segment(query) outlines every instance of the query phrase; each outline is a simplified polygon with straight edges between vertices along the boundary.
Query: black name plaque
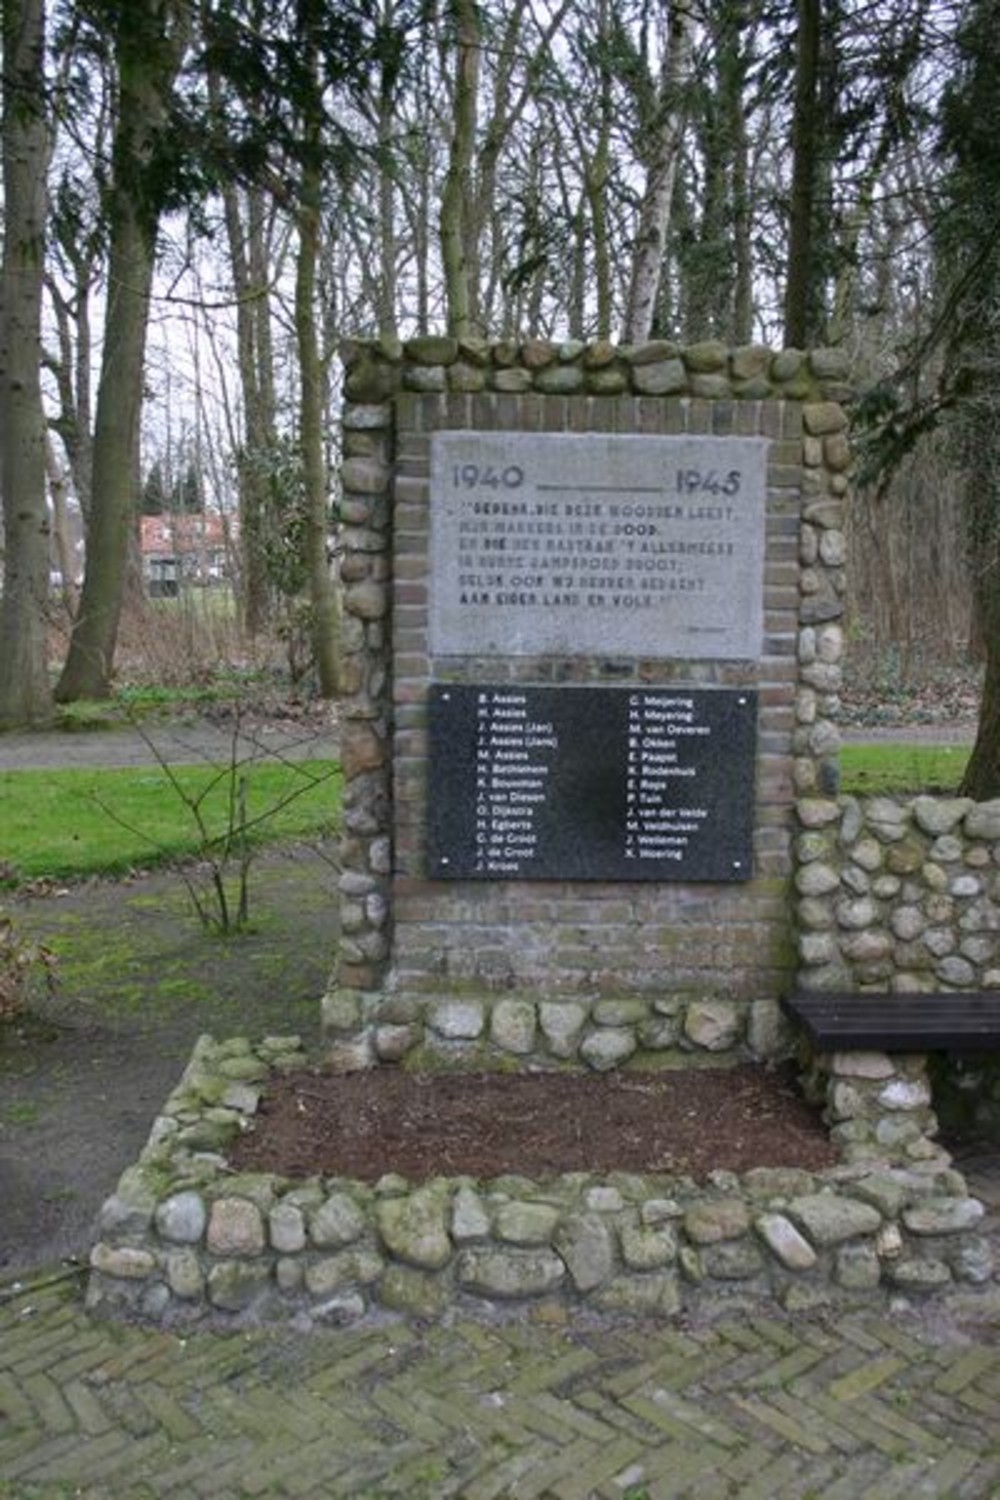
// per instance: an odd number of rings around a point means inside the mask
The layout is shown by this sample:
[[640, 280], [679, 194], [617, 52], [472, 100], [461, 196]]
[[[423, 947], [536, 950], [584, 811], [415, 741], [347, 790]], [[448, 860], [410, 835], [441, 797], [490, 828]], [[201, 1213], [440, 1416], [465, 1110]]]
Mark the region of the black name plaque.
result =
[[688, 881], [738, 882], [751, 877], [757, 694], [748, 689], [561, 687], [479, 684], [431, 686], [428, 842], [429, 872], [432, 878]]

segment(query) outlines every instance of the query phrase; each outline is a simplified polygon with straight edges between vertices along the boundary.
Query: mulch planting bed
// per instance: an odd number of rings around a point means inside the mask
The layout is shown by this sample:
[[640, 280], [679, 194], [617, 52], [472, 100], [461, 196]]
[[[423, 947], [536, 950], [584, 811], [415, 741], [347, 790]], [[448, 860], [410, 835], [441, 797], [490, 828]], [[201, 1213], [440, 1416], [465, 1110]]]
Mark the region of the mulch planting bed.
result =
[[684, 1175], [701, 1181], [716, 1168], [741, 1173], [758, 1166], [825, 1170], [840, 1159], [817, 1112], [799, 1094], [792, 1069], [743, 1066], [738, 1068], [592, 1074], [541, 1072], [521, 1074], [411, 1074], [384, 1067], [348, 1074], [313, 1069], [276, 1076], [268, 1087], [253, 1125], [230, 1152], [230, 1164], [238, 1170], [272, 1172], [285, 1177], [340, 1176], [373, 1182], [388, 1172], [416, 1182], [439, 1176], [467, 1175], [481, 1179], [511, 1173], [537, 1178], [575, 1171], [605, 1173], [617, 1170]]

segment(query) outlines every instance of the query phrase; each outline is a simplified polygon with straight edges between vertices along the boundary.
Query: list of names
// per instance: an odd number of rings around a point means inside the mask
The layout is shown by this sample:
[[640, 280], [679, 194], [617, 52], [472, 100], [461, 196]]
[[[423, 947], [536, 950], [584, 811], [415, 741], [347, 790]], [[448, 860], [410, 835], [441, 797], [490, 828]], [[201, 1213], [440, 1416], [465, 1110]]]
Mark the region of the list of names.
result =
[[429, 871], [436, 878], [659, 880], [743, 880], [751, 874], [756, 695], [750, 690], [709, 689], [656, 692], [598, 687], [549, 688], [462, 684], [434, 686], [430, 699]]

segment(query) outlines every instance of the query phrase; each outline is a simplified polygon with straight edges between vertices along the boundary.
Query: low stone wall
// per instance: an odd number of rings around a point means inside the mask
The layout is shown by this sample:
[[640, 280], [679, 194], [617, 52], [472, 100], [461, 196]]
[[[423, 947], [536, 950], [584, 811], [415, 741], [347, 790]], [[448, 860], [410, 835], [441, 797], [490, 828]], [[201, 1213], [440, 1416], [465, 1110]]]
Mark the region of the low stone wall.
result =
[[741, 1003], [710, 995], [700, 998], [668, 991], [655, 996], [608, 999], [588, 997], [537, 1000], [529, 996], [438, 998], [422, 995], [329, 996], [323, 1012], [328, 1058], [336, 1066], [355, 1067], [383, 1061], [438, 1067], [556, 1066], [566, 1062], [603, 1072], [632, 1060], [648, 1066], [671, 1066], [707, 1052], [718, 1062], [752, 1059], [773, 1060], [792, 1052], [791, 1030], [775, 1000]]
[[969, 798], [923, 796], [910, 799], [806, 798], [799, 801], [796, 877], [801, 985], [806, 989], [910, 992], [1000, 988], [1000, 801], [975, 803]]
[[[273, 1038], [255, 1047], [241, 1039], [218, 1043], [202, 1038], [182, 1079], [155, 1123], [147, 1147], [102, 1210], [89, 1287], [89, 1305], [164, 1319], [289, 1317], [345, 1323], [380, 1308], [423, 1319], [449, 1308], [560, 1302], [612, 1312], [671, 1314], [775, 1297], [787, 1310], [985, 1284], [994, 1271], [989, 1243], [975, 1231], [984, 1210], [946, 1159], [920, 1132], [879, 1161], [857, 1160], [818, 1175], [788, 1168], [714, 1173], [706, 1186], [673, 1176], [571, 1174], [542, 1182], [511, 1176], [485, 1182], [446, 1177], [418, 1186], [391, 1175], [370, 1186], [349, 1179], [293, 1181], [266, 1174], [233, 1174], [223, 1152], [253, 1117], [270, 1069], [300, 1066], [305, 1060], [294, 1038]], [[882, 1095], [882, 1113], [896, 1118], [914, 1105], [884, 1076], [870, 1082]]]

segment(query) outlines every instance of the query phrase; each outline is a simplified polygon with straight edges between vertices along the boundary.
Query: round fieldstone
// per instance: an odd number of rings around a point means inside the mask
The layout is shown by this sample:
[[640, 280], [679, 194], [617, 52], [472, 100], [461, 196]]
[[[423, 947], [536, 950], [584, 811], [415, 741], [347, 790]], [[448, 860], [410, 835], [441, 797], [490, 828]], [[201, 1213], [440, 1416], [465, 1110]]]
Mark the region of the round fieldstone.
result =
[[843, 431], [847, 426], [848, 419], [843, 407], [837, 402], [821, 402], [805, 403], [802, 409], [803, 421], [806, 431], [813, 436], [822, 436]]
[[472, 1040], [478, 1038], [484, 1029], [485, 1021], [482, 1005], [475, 1001], [442, 1001], [431, 1008], [428, 1015], [428, 1023], [433, 1031], [446, 1040]]
[[527, 1246], [549, 1244], [559, 1220], [559, 1210], [551, 1205], [532, 1202], [513, 1201], [501, 1204], [496, 1213], [495, 1230], [498, 1239], [511, 1244]]
[[422, 1269], [441, 1270], [449, 1261], [453, 1252], [448, 1229], [448, 1201], [446, 1192], [439, 1186], [434, 1185], [416, 1191], [407, 1197], [379, 1201], [377, 1208], [378, 1229], [385, 1246], [395, 1258]]
[[875, 1247], [870, 1245], [849, 1243], [841, 1246], [836, 1252], [835, 1277], [837, 1284], [845, 1290], [856, 1291], [869, 1291], [878, 1287], [882, 1273], [880, 1260]]
[[912, 906], [904, 906], [896, 909], [890, 917], [890, 925], [895, 936], [904, 941], [913, 941], [921, 935], [926, 927], [926, 919], [918, 907]]
[[802, 927], [815, 931], [826, 931], [835, 926], [835, 919], [832, 901], [816, 898], [805, 898], [799, 902], [798, 907], [799, 922]]
[[875, 839], [865, 837], [858, 840], [850, 851], [853, 862], [870, 875], [875, 873], [883, 864], [884, 854], [882, 847]]
[[951, 833], [973, 805], [972, 799], [929, 796], [921, 796], [914, 799], [912, 806], [914, 819], [918, 827], [928, 834], [935, 837]]
[[425, 334], [413, 337], [403, 344], [403, 352], [406, 358], [416, 363], [431, 366], [452, 364], [459, 356], [459, 344], [457, 339], [446, 335]]
[[718, 1199], [695, 1204], [685, 1214], [683, 1223], [685, 1233], [690, 1240], [699, 1245], [708, 1245], [739, 1237], [745, 1234], [751, 1225], [747, 1205], [741, 1199]]
[[828, 1247], [858, 1236], [876, 1233], [881, 1226], [882, 1216], [874, 1207], [858, 1200], [829, 1193], [820, 1193], [794, 1198], [788, 1206], [788, 1214], [800, 1227], [812, 1243], [820, 1247]]
[[384, 493], [388, 486], [389, 472], [385, 465], [372, 457], [353, 457], [345, 460], [341, 467], [341, 480], [344, 491], [367, 495], [375, 495]]
[[797, 870], [795, 878], [796, 889], [803, 897], [818, 897], [831, 893], [840, 888], [840, 872], [831, 865], [823, 861], [815, 861]]
[[837, 822], [841, 815], [840, 805], [835, 799], [819, 798], [800, 798], [796, 804], [796, 810], [799, 820], [805, 828], [821, 828]]
[[954, 932], [949, 927], [935, 927], [927, 930], [923, 935], [922, 940], [924, 945], [932, 955], [941, 959], [954, 951], [957, 945]]
[[838, 923], [841, 927], [850, 930], [857, 930], [873, 926], [878, 920], [878, 908], [875, 902], [868, 898], [844, 899], [838, 902], [835, 909]]
[[669, 359], [654, 363], [633, 367], [632, 378], [636, 394], [655, 395], [667, 395], [681, 392], [686, 388], [688, 378], [684, 363], [679, 359]]
[[424, 1320], [436, 1319], [444, 1312], [447, 1304], [447, 1292], [439, 1277], [399, 1265], [392, 1265], [387, 1270], [379, 1285], [378, 1300], [385, 1308]]
[[750, 1279], [758, 1275], [766, 1268], [757, 1245], [747, 1238], [707, 1246], [701, 1252], [701, 1263], [705, 1275], [711, 1278], [725, 1281]]
[[858, 963], [874, 963], [886, 958], [893, 950], [893, 942], [887, 933], [879, 929], [868, 929], [848, 932], [841, 939], [841, 950], [845, 956]]
[[415, 1044], [417, 1040], [416, 1027], [406, 1024], [386, 1024], [376, 1028], [374, 1035], [374, 1046], [378, 1058], [385, 1062], [399, 1062]]
[[907, 1259], [890, 1262], [887, 1273], [893, 1284], [903, 1290], [924, 1291], [938, 1290], [951, 1282], [951, 1271], [947, 1264], [938, 1259], [929, 1258], [925, 1259]]
[[220, 1198], [212, 1204], [208, 1223], [207, 1238], [208, 1248], [213, 1255], [254, 1257], [263, 1253], [266, 1241], [263, 1216], [255, 1204], [241, 1198]]
[[305, 1248], [306, 1242], [306, 1227], [305, 1218], [301, 1210], [293, 1204], [281, 1203], [271, 1209], [268, 1219], [269, 1236], [272, 1247], [285, 1254], [293, 1254]]
[[506, 1300], [538, 1296], [557, 1288], [567, 1274], [564, 1262], [554, 1251], [541, 1249], [531, 1250], [465, 1249], [458, 1255], [455, 1274], [457, 1282], [464, 1290], [478, 1295]]
[[754, 1228], [766, 1245], [785, 1268], [794, 1271], [808, 1271], [818, 1263], [818, 1257], [814, 1249], [787, 1217], [779, 1213], [763, 1214], [755, 1220]]
[[157, 1264], [155, 1256], [149, 1251], [133, 1247], [115, 1247], [99, 1241], [92, 1249], [90, 1255], [90, 1265], [96, 1271], [114, 1277], [131, 1280], [143, 1280], [155, 1271]]
[[603, 1028], [592, 1032], [586, 1036], [580, 1046], [580, 1053], [589, 1066], [598, 1071], [606, 1071], [621, 1064], [634, 1053], [637, 1047], [637, 1039], [632, 1031], [614, 1028]]
[[195, 1191], [186, 1191], [173, 1195], [162, 1201], [157, 1207], [155, 1217], [157, 1229], [162, 1238], [175, 1243], [188, 1244], [198, 1243], [204, 1234], [207, 1221], [207, 1211], [203, 1199]]
[[834, 960], [838, 952], [838, 944], [832, 933], [825, 931], [805, 931], [800, 934], [798, 939], [799, 955], [802, 962], [807, 965], [825, 964]]
[[944, 983], [959, 986], [968, 986], [974, 983], [976, 974], [975, 967], [966, 959], [955, 953], [942, 959], [936, 966], [936, 972], [939, 979]]
[[577, 1051], [579, 1040], [587, 1019], [587, 1011], [583, 1006], [574, 1002], [541, 1002], [538, 1014], [540, 1027], [550, 1049], [558, 1058], [571, 1058]]
[[624, 1201], [621, 1193], [617, 1187], [602, 1184], [587, 1189], [585, 1196], [585, 1202], [588, 1208], [598, 1213], [618, 1213], [624, 1206]]
[[959, 1243], [950, 1255], [950, 1263], [956, 1279], [979, 1286], [992, 1280], [995, 1267], [995, 1258], [992, 1246], [987, 1238], [976, 1236], [969, 1236]]
[[370, 579], [365, 579], [348, 585], [344, 591], [345, 610], [362, 620], [371, 621], [380, 620], [386, 615], [389, 605], [389, 597], [386, 584]]
[[671, 1227], [663, 1227], [626, 1225], [620, 1231], [620, 1241], [623, 1260], [630, 1269], [642, 1271], [659, 1270], [673, 1263], [677, 1256], [678, 1244], [676, 1235]]
[[466, 1184], [461, 1184], [457, 1190], [452, 1201], [451, 1216], [451, 1236], [457, 1245], [484, 1240], [490, 1236], [491, 1222], [489, 1213], [478, 1193]]
[[305, 1269], [304, 1281], [306, 1289], [312, 1297], [325, 1297], [346, 1287], [375, 1280], [382, 1271], [382, 1262], [377, 1256], [359, 1255], [352, 1250], [311, 1262]]
[[894, 1077], [896, 1070], [895, 1065], [891, 1058], [884, 1053], [872, 1051], [833, 1053], [831, 1070], [836, 1076], [861, 1078], [874, 1081]]
[[687, 1011], [684, 1026], [684, 1034], [694, 1045], [712, 1052], [724, 1051], [736, 1045], [741, 1038], [741, 1011], [731, 1002], [723, 1000], [693, 1001]]
[[492, 1010], [490, 1031], [493, 1042], [504, 1051], [519, 1055], [529, 1055], [535, 1047], [537, 1021], [535, 1006], [529, 1001], [510, 999], [497, 1001]]
[[1000, 799], [973, 804], [966, 813], [964, 827], [966, 835], [971, 838], [992, 841], [1000, 840]]
[[204, 1296], [205, 1284], [204, 1274], [197, 1256], [190, 1248], [172, 1251], [166, 1258], [165, 1268], [168, 1286], [173, 1295], [183, 1300], [193, 1300]]
[[614, 1237], [605, 1220], [595, 1212], [569, 1216], [559, 1227], [555, 1236], [554, 1247], [564, 1261], [575, 1289], [584, 1295], [605, 1283], [613, 1273], [615, 1265]]
[[929, 1106], [931, 1101], [931, 1091], [929, 1081], [925, 1078], [904, 1079], [896, 1078], [887, 1083], [879, 1092], [878, 1101], [883, 1108], [893, 1111], [908, 1112]]
[[365, 1215], [357, 1203], [347, 1193], [333, 1193], [310, 1213], [308, 1223], [309, 1240], [319, 1248], [336, 1248], [351, 1244], [361, 1237], [366, 1227]]
[[958, 926], [963, 933], [993, 933], [1000, 932], [1000, 908], [995, 901], [973, 901], [958, 919]]
[[956, 1234], [974, 1228], [984, 1216], [984, 1206], [978, 1199], [967, 1197], [931, 1197], [903, 1210], [903, 1224], [911, 1233], [920, 1236]]
[[267, 1285], [269, 1280], [269, 1270], [266, 1265], [249, 1263], [242, 1261], [224, 1261], [213, 1265], [208, 1275], [207, 1284], [208, 1297], [211, 1305], [223, 1311], [236, 1312], [243, 1311], [250, 1307]]
[[[841, 884], [853, 895], [861, 896], [870, 893], [872, 881], [869, 874], [856, 864], [846, 864], [841, 871]], [[344, 917], [342, 909], [341, 918], [341, 926], [344, 927]]]

